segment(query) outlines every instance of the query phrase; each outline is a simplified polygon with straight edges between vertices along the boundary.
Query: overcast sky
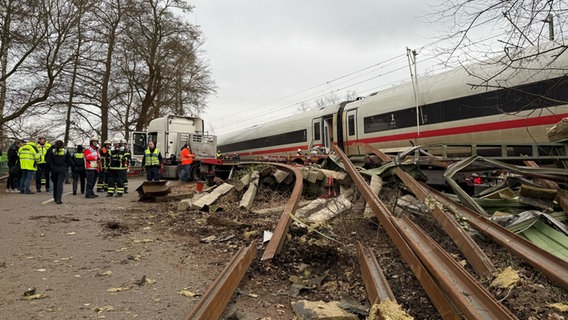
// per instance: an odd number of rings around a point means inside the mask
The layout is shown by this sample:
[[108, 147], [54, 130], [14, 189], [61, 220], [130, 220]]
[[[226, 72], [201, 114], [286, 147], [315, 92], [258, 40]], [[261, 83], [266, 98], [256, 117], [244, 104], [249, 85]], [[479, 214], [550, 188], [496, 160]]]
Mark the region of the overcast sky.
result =
[[[284, 1], [262, 0], [189, 0], [195, 7], [190, 20], [201, 28], [205, 42], [203, 56], [209, 65], [218, 88], [217, 94], [208, 98], [208, 107], [204, 117], [207, 128], [217, 134], [222, 134], [299, 111], [299, 103], [313, 104], [314, 100], [332, 93], [344, 99], [346, 90], [354, 91], [358, 96], [364, 96], [397, 82], [409, 80], [410, 75], [405, 48], [417, 49], [435, 41], [434, 35], [436, 26], [426, 23], [423, 18], [428, 8], [423, 0], [380, 1], [376, 0], [288, 0]], [[420, 73], [420, 59], [428, 56], [418, 55]]]

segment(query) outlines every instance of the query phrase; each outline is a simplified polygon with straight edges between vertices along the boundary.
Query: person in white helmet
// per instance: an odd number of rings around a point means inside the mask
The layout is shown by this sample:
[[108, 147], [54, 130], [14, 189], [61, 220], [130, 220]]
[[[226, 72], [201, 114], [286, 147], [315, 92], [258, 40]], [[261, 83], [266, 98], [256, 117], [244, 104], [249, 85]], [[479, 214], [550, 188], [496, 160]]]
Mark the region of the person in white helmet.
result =
[[101, 159], [98, 146], [98, 137], [94, 136], [90, 138], [89, 146], [84, 150], [84, 154], [86, 173], [86, 178], [87, 182], [86, 186], [85, 195], [86, 198], [95, 198], [99, 196], [94, 193], [94, 188], [98, 177], [98, 173], [101, 169]]

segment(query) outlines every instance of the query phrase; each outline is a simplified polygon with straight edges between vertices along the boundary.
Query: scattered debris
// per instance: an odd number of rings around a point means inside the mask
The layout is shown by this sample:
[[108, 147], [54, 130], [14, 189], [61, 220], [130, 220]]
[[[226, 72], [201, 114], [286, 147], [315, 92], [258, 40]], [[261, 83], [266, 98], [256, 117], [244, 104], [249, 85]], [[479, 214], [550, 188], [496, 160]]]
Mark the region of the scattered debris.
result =
[[118, 292], [122, 292], [127, 291], [131, 289], [131, 286], [127, 286], [129, 287], [120, 287], [107, 289], [107, 292], [115, 293]]
[[172, 191], [166, 180], [162, 180], [160, 181], [144, 181], [136, 190], [139, 195], [139, 201], [155, 201], [156, 197], [162, 196], [166, 195]]
[[205, 243], [211, 243], [215, 241], [216, 241], [217, 237], [216, 235], [210, 235], [210, 236], [203, 238], [200, 239], [200, 242]]
[[352, 189], [348, 189], [352, 191], [347, 192], [343, 192], [336, 198], [328, 202], [326, 207], [310, 215], [307, 219], [307, 221], [315, 223], [321, 223], [330, 219], [343, 212], [352, 208], [352, 204], [349, 198], [351, 197], [353, 193]]
[[[382, 188], [383, 182], [382, 178], [378, 175], [374, 175], [372, 176], [371, 177], [370, 184], [369, 184], [371, 189], [375, 195], [379, 195]], [[365, 205], [364, 216], [366, 218], [370, 218], [374, 217], [374, 213], [372, 211], [368, 203]]]
[[220, 216], [216, 214], [212, 214], [206, 218], [206, 223], [210, 225], [227, 227], [228, 228], [233, 229], [237, 229], [242, 228], [249, 227], [252, 225], [249, 223], [244, 223], [236, 221], [226, 218]]
[[141, 286], [145, 284], [147, 280], [145, 275], [143, 275], [141, 279], [135, 281], [134, 284], [139, 285], [137, 286]]
[[250, 184], [249, 182], [248, 188], [242, 197], [240, 203], [240, 208], [247, 209], [245, 210], [249, 210], [251, 209], [258, 189], [259, 183], [259, 178], [260, 176], [258, 171], [253, 171], [250, 178]]
[[191, 291], [184, 289], [180, 291], [179, 290], [179, 294], [186, 297], [194, 297], [201, 296], [201, 294]]
[[548, 306], [556, 309], [562, 312], [564, 312], [568, 311], [568, 305], [564, 303], [549, 303]]
[[133, 242], [131, 243], [147, 243], [154, 242], [154, 240], [152, 239], [136, 239], [131, 241]]
[[40, 294], [36, 293], [37, 294], [27, 295], [29, 296], [24, 296], [22, 299], [30, 301], [33, 300], [43, 299], [48, 297], [48, 296], [44, 294]]
[[111, 306], [104, 306], [100, 307], [98, 306], [93, 308], [94, 311], [100, 314], [100, 313], [105, 312], [111, 311], [115, 311], [115, 307]]
[[410, 316], [402, 309], [400, 305], [390, 300], [386, 300], [378, 304], [373, 305], [369, 314], [366, 320], [410, 320], [415, 319]]
[[95, 274], [95, 276], [100, 277], [106, 276], [110, 276], [112, 275], [112, 271], [108, 270], [110, 271], [100, 272]]
[[263, 243], [265, 243], [271, 240], [271, 239], [273, 235], [274, 234], [270, 231], [266, 231], [266, 229], [263, 234]]
[[203, 209], [205, 206], [209, 206], [215, 202], [220, 197], [228, 192], [234, 188], [233, 186], [227, 183], [225, 183], [220, 186], [219, 186], [214, 189], [209, 193], [204, 195], [192, 203], [192, 207], [199, 209]]
[[298, 320], [307, 320], [330, 319], [353, 320], [359, 320], [358, 316], [344, 310], [340, 307], [340, 302], [336, 301], [325, 302], [323, 301], [315, 301], [315, 302], [303, 300], [296, 302], [292, 302], [292, 307]]
[[36, 292], [36, 288], [34, 287], [30, 288], [28, 288], [25, 292], [24, 290], [23, 296], [31, 296], [35, 294]]
[[508, 288], [518, 282], [520, 279], [518, 272], [511, 267], [507, 267], [507, 268], [497, 275], [497, 277], [492, 281], [491, 286], [494, 287], [504, 288]]

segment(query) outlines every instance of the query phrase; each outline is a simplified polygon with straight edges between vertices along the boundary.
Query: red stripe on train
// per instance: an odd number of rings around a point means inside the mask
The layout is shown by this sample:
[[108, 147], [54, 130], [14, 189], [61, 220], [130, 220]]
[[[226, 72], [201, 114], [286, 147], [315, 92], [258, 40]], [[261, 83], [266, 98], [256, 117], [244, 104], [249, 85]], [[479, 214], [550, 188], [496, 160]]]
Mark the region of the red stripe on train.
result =
[[475, 133], [499, 130], [537, 126], [551, 124], [555, 124], [563, 118], [568, 116], [568, 114], [560, 114], [540, 117], [528, 118], [487, 123], [440, 129], [421, 131], [419, 137], [417, 132], [413, 132], [400, 134], [375, 137], [362, 139], [355, 141], [349, 141], [348, 144], [350, 145], [356, 142], [371, 143], [392, 141], [443, 136], [448, 136], [460, 134]]
[[[460, 134], [475, 133], [499, 130], [537, 126], [541, 125], [556, 124], [563, 118], [568, 117], [568, 114], [553, 115], [538, 117], [503, 121], [455, 127], [440, 129], [421, 131], [419, 136], [414, 132], [360, 139], [346, 142], [349, 146], [357, 142], [367, 143], [388, 142], [392, 141], [443, 136], [448, 136]], [[251, 155], [259, 155], [275, 153], [294, 152], [299, 148], [305, 149], [308, 145], [298, 145], [291, 147], [272, 149], [265, 149], [257, 151], [244, 153]]]

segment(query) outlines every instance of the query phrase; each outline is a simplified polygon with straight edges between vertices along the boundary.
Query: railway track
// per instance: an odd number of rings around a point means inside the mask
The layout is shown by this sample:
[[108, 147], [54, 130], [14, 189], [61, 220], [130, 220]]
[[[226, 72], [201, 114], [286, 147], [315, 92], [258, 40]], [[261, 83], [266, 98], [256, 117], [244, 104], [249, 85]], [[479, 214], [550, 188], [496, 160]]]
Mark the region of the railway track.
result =
[[[216, 279], [200, 300], [194, 309], [189, 312], [185, 318], [187, 320], [193, 320], [218, 319], [221, 315], [226, 305], [239, 284], [256, 255], [256, 248], [253, 242], [249, 246], [240, 248], [223, 271]], [[290, 222], [290, 217], [295, 211], [302, 193], [303, 185], [303, 180], [301, 172], [295, 167], [278, 163], [269, 163], [289, 171], [295, 175], [295, 185], [290, 197], [286, 204], [272, 237], [265, 250], [261, 260], [270, 260], [280, 251], [284, 243]], [[243, 164], [260, 164], [255, 162], [240, 163]]]
[[[341, 157], [347, 171], [404, 260], [413, 272], [443, 319], [517, 319], [515, 315], [495, 299], [484, 287], [433, 240], [408, 218], [394, 216], [387, 207], [369, 188], [367, 183], [342, 151], [336, 148], [336, 153]], [[458, 211], [470, 220], [472, 225], [558, 283], [567, 289], [568, 267], [565, 261], [559, 259], [495, 224], [479, 216], [474, 212], [455, 203], [425, 185], [417, 182], [399, 167], [395, 172], [409, 188], [421, 201], [430, 203], [433, 215], [458, 245], [477, 274], [483, 277], [490, 277], [495, 270], [491, 262], [459, 226], [455, 225], [445, 211]], [[184, 319], [218, 319], [257, 254], [255, 245], [252, 243], [238, 251], [193, 310]], [[358, 243], [357, 250], [362, 278], [367, 290], [368, 300], [372, 304], [387, 300], [397, 301], [376, 259], [368, 248]], [[302, 189], [302, 176], [297, 168], [279, 164], [272, 164], [294, 173], [296, 177], [294, 189], [281, 215], [273, 236], [262, 256], [261, 260], [270, 260], [278, 253], [284, 244], [290, 221], [290, 215], [294, 214]], [[390, 159], [375, 149], [377, 155], [385, 161]]]
[[474, 280], [472, 276], [464, 269], [447, 253], [408, 219], [395, 217], [379, 198], [373, 193], [366, 182], [345, 154], [339, 148], [335, 148], [336, 153], [341, 157], [346, 170], [350, 175], [354, 182], [406, 262], [419, 280], [442, 317], [446, 319], [460, 319], [464, 317], [471, 319], [517, 319], [514, 315], [491, 296], [483, 286]]

